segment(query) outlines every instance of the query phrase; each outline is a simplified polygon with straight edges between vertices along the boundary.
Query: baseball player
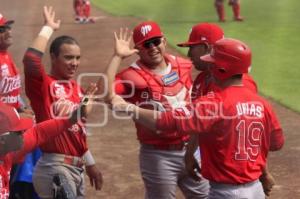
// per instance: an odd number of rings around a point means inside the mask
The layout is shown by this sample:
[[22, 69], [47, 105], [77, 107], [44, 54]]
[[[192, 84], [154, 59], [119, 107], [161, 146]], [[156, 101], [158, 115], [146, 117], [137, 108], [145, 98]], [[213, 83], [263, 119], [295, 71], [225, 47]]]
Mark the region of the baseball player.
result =
[[[74, 111], [72, 115], [69, 119], [60, 120], [56, 119], [49, 120], [41, 123], [33, 127], [33, 122], [31, 118], [24, 118], [20, 117], [17, 111], [13, 108], [0, 102], [0, 124], [1, 122], [0, 131], [0, 195], [0, 199], [7, 199], [10, 193], [9, 190], [9, 185], [10, 171], [13, 164], [22, 162], [24, 159], [26, 154], [34, 149], [40, 145], [50, 140], [54, 137], [58, 135], [75, 123], [80, 119], [86, 117], [86, 113], [85, 106], [82, 106], [78, 114], [78, 110]], [[80, 118], [76, 115], [80, 114]]]
[[[210, 64], [207, 64], [207, 62], [203, 62], [200, 58], [202, 56], [210, 53], [213, 45], [215, 42], [225, 37], [222, 29], [218, 25], [209, 23], [201, 23], [192, 27], [192, 29], [189, 36], [189, 40], [186, 42], [178, 44], [179, 47], [189, 47], [188, 56], [192, 61], [196, 69], [200, 72], [193, 83], [192, 96], [192, 101], [208, 93], [214, 88], [213, 83], [213, 78], [211, 73], [209, 69]], [[188, 146], [185, 159], [187, 168], [189, 173], [197, 180], [197, 170], [201, 171], [198, 164], [195, 160], [194, 155], [195, 150], [198, 145], [197, 142], [198, 140], [197, 135], [192, 135]], [[275, 182], [270, 172], [266, 169], [261, 177], [261, 181], [263, 185], [265, 194], [269, 196], [271, 189]], [[255, 82], [249, 74], [243, 74], [242, 78], [242, 82], [245, 87], [257, 93], [257, 87]]]
[[[21, 81], [19, 71], [12, 57], [8, 51], [8, 49], [13, 43], [12, 33], [11, 28], [14, 21], [5, 19], [1, 13], [0, 16], [0, 101], [17, 109], [20, 114], [24, 115], [33, 116], [32, 110], [26, 108], [26, 106], [20, 95], [21, 91]], [[22, 164], [13, 166], [11, 174], [12, 176], [10, 184], [11, 184], [11, 193], [10, 197], [13, 198], [17, 194], [24, 199], [28, 198], [30, 199], [33, 197], [34, 191], [31, 178], [32, 178], [30, 170], [32, 171], [37, 159], [40, 155], [39, 149], [35, 149], [32, 153], [27, 154], [25, 160]], [[22, 191], [26, 188], [26, 192]]]
[[22, 104], [20, 99], [21, 81], [18, 69], [15, 64], [9, 52], [8, 53], [8, 49], [13, 43], [11, 31], [11, 25], [15, 22], [12, 20], [6, 20], [0, 12], [0, 101], [13, 107], [20, 110], [18, 111], [20, 112], [22, 108]]
[[[44, 12], [45, 26], [42, 27], [41, 31], [26, 52], [24, 58], [25, 87], [26, 93], [30, 100], [33, 109], [36, 115], [37, 122], [41, 122], [59, 116], [65, 116], [77, 108], [82, 97], [81, 88], [73, 79], [80, 62], [80, 48], [77, 42], [74, 38], [67, 36], [59, 36], [50, 44], [51, 68], [50, 74], [46, 74], [45, 68], [42, 64], [42, 58], [49, 40], [54, 30], [60, 29], [60, 21], [55, 19], [55, 13], [52, 8], [44, 6]], [[33, 178], [34, 186], [40, 198], [53, 198], [52, 185], [52, 180], [54, 175], [58, 173], [66, 176], [74, 194], [79, 198], [84, 198], [84, 175], [83, 177], [84, 165], [92, 186], [94, 185], [96, 190], [100, 190], [102, 185], [102, 176], [100, 172], [97, 168], [94, 160], [90, 152], [87, 147], [86, 138], [86, 130], [84, 126], [80, 124], [74, 124], [74, 125], [50, 142], [45, 143], [40, 147], [43, 153], [36, 166]]]
[[[192, 65], [190, 61], [166, 53], [166, 40], [158, 24], [152, 21], [145, 21], [135, 27], [133, 33], [133, 37], [135, 49], [130, 49], [129, 45], [131, 36], [126, 30], [121, 29], [120, 34], [115, 34], [116, 45], [115, 52], [111, 62], [106, 71], [108, 78], [109, 86], [109, 90], [121, 95], [127, 100], [140, 106], [163, 111], [185, 106], [190, 101], [190, 91], [192, 83], [191, 74]], [[158, 135], [154, 135], [148, 128], [143, 125], [136, 123], [137, 135], [140, 145], [140, 152], [139, 159], [141, 173], [145, 186], [145, 198], [156, 199], [175, 198], [177, 185], [181, 189], [186, 198], [207, 198], [209, 187], [207, 181], [203, 178], [198, 182], [194, 181], [188, 174], [185, 169], [184, 160], [186, 145], [189, 139], [189, 135], [179, 135], [176, 130], [170, 131], [168, 136]], [[133, 63], [128, 67], [116, 75], [115, 81], [114, 78], [118, 67], [123, 59], [135, 53], [139, 54], [139, 59]], [[113, 80], [115, 86], [112, 90]]]
[[[237, 21], [243, 21], [243, 17], [240, 14], [240, 0], [229, 0], [228, 5], [231, 6], [232, 6], [232, 10], [234, 15], [234, 20]], [[224, 0], [215, 0], [215, 6], [219, 19], [220, 22], [224, 22], [226, 21], [225, 16], [224, 4]]]
[[73, 0], [73, 6], [75, 13], [75, 21], [78, 23], [93, 23], [95, 22], [95, 18], [90, 16], [91, 8], [91, 4], [89, 0]]
[[[199, 143], [201, 150], [202, 167], [201, 170], [202, 175], [210, 181], [210, 186], [209, 199], [218, 199], [231, 198], [264, 199], [265, 197], [262, 186], [259, 180], [265, 166], [268, 153], [269, 150], [273, 151], [281, 149], [284, 143], [284, 139], [282, 130], [276, 116], [268, 102], [254, 92], [247, 88], [242, 83], [242, 74], [248, 73], [249, 68], [251, 64], [251, 51], [249, 47], [241, 41], [227, 38], [216, 42], [210, 54], [201, 57], [201, 60], [208, 62], [212, 64], [211, 69], [214, 80], [217, 86], [214, 90], [205, 96], [197, 98], [191, 105], [168, 112], [156, 112], [152, 110], [143, 109], [133, 104], [126, 103], [121, 97], [116, 95], [112, 99], [112, 103], [117, 110], [121, 110], [131, 114], [135, 121], [140, 123], [153, 130], [161, 130], [156, 132], [160, 134], [162, 130], [172, 130], [176, 129], [183, 135], [191, 133], [199, 134]], [[153, 115], [158, 114], [156, 118]]]

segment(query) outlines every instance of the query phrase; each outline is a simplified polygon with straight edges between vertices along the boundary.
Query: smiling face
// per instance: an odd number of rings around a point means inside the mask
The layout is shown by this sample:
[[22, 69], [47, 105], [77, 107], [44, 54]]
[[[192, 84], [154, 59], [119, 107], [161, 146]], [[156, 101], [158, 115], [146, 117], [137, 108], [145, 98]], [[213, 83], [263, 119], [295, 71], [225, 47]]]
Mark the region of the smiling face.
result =
[[69, 44], [65, 43], [60, 46], [58, 55], [56, 56], [53, 52], [51, 55], [52, 67], [51, 74], [56, 78], [62, 80], [68, 80], [73, 78], [74, 77], [78, 67], [80, 63], [80, 56], [81, 58], [80, 47], [76, 44]]
[[[164, 57], [166, 49], [166, 41], [164, 37], [160, 37], [162, 38], [156, 38], [145, 41], [143, 44], [136, 47], [139, 51], [139, 55], [141, 60], [145, 66], [149, 67], [150, 69], [154, 69], [158, 67], [162, 67], [166, 66], [166, 63]], [[160, 40], [160, 42], [157, 41]]]
[[0, 50], [7, 50], [9, 46], [11, 46], [13, 42], [12, 37], [11, 30], [11, 26], [9, 25], [5, 25], [7, 26], [0, 26]]

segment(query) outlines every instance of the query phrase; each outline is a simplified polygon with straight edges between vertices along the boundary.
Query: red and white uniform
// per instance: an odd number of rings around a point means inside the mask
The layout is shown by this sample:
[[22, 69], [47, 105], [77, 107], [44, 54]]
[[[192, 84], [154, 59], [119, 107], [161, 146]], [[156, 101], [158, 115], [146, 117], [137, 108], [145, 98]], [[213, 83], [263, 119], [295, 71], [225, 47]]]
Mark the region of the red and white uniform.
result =
[[[59, 111], [61, 102], [62, 103], [68, 104], [71, 112], [77, 108], [80, 102], [82, 96], [81, 89], [74, 80], [67, 81], [57, 80], [53, 77], [47, 74], [46, 73], [41, 59], [43, 54], [36, 50], [29, 48], [24, 57], [25, 86], [26, 94], [30, 100], [31, 106], [34, 110], [37, 122], [41, 122], [55, 117], [55, 114]], [[40, 146], [41, 150], [46, 153], [57, 153], [80, 157], [87, 151], [86, 135], [84, 127], [78, 124], [74, 124], [74, 125], [55, 138], [50, 142], [45, 143]]]
[[17, 109], [21, 107], [20, 100], [21, 81], [20, 77], [19, 72], [12, 58], [8, 52], [6, 51], [0, 51], [0, 101], [13, 107]]
[[[205, 95], [209, 92], [218, 89], [216, 85], [213, 83], [213, 79], [210, 71], [204, 71], [199, 74], [198, 74], [193, 83], [192, 93], [191, 95], [192, 101], [196, 100], [198, 98]], [[247, 88], [256, 93], [258, 92], [257, 86], [255, 82], [252, 77], [248, 74], [243, 74], [242, 80], [242, 84]]]
[[11, 152], [4, 156], [0, 157], [0, 199], [7, 199], [9, 195], [9, 185], [10, 171], [13, 164], [22, 162], [25, 155], [36, 148], [40, 145], [52, 139], [71, 125], [68, 120], [58, 120], [52, 119], [54, 120], [49, 120], [39, 124], [32, 128], [28, 130], [24, 133], [23, 138], [24, 143], [22, 149], [16, 152]]
[[[159, 75], [150, 70], [145, 66], [139, 60], [126, 69], [116, 75], [115, 92], [123, 97], [132, 103], [145, 108], [154, 109], [150, 104], [155, 104], [160, 111], [171, 110], [176, 108], [185, 106], [190, 100], [190, 91], [192, 83], [191, 72], [192, 65], [190, 61], [170, 55], [166, 55], [165, 59], [168, 65], [169, 72], [168, 70], [165, 75]], [[162, 136], [153, 134], [149, 129], [137, 123], [136, 122], [137, 135], [140, 142], [145, 144], [160, 145], [177, 144], [182, 142], [188, 140], [189, 136], [185, 135], [181, 135], [175, 130], [168, 132], [168, 134]]]
[[[265, 166], [268, 153], [269, 150], [278, 150], [283, 146], [284, 140], [283, 133], [275, 114], [272, 110], [271, 106], [261, 97], [243, 86], [230, 86], [223, 90], [212, 92], [208, 95], [200, 98], [194, 101], [195, 106], [192, 109], [191, 105], [181, 109], [177, 109], [173, 112], [166, 112], [161, 114], [161, 118], [157, 122], [157, 129], [163, 130], [168, 129], [176, 129], [183, 134], [190, 133], [199, 133], [199, 143], [201, 150], [202, 175], [208, 180], [219, 183], [234, 184], [241, 184], [254, 181], [260, 177]], [[182, 117], [173, 117], [178, 116]]]
[[89, 18], [90, 16], [91, 7], [90, 2], [89, 0], [73, 0], [73, 5], [76, 17], [84, 17]]

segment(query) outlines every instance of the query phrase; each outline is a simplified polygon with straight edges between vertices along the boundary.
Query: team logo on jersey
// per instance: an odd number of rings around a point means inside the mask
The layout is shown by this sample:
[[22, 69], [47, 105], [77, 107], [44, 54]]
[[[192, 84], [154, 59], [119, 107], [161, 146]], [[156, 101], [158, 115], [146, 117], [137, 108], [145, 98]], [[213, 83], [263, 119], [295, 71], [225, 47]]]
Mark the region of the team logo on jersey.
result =
[[21, 80], [19, 75], [13, 76], [9, 76], [5, 75], [5, 77], [4, 75], [0, 82], [0, 93], [9, 93], [15, 91], [13, 90], [18, 90], [21, 86]]
[[150, 25], [146, 25], [141, 27], [141, 32], [144, 37], [152, 30], [152, 26]]
[[3, 64], [3, 66], [2, 64], [0, 68], [1, 70], [1, 75], [2, 77], [7, 76], [11, 75], [10, 74], [8, 67], [8, 65], [7, 64]]
[[171, 72], [170, 74], [164, 75], [162, 78], [162, 82], [163, 80], [164, 85], [169, 85], [174, 83], [178, 81], [179, 80], [179, 76], [177, 72], [175, 71]]
[[54, 85], [55, 91], [54, 89], [55, 95], [56, 97], [61, 98], [65, 98], [66, 94], [64, 86], [57, 84]]

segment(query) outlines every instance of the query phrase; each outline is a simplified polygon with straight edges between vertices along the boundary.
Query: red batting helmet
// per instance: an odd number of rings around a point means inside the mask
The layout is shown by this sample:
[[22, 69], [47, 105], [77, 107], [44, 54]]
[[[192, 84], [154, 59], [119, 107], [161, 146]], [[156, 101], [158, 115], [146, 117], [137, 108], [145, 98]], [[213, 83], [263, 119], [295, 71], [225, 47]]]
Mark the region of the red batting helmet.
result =
[[163, 34], [159, 26], [156, 22], [152, 21], [145, 21], [136, 26], [133, 31], [133, 40], [136, 46], [141, 44], [147, 40], [157, 37], [163, 37]]
[[26, 130], [32, 127], [33, 125], [33, 120], [29, 118], [20, 118], [20, 117], [17, 111], [13, 108], [1, 102], [0, 103], [0, 135], [7, 132], [16, 132]]
[[201, 60], [208, 62], [213, 63], [212, 72], [215, 77], [221, 80], [223, 80], [238, 74], [248, 73], [249, 68], [251, 64], [251, 49], [244, 43], [238, 40], [229, 38], [225, 38], [220, 40], [216, 42], [212, 49], [211, 53], [209, 55], [201, 56]]
[[6, 20], [2, 14], [0, 12], [0, 27], [3, 26], [5, 26], [13, 24], [15, 22], [12, 20]]

